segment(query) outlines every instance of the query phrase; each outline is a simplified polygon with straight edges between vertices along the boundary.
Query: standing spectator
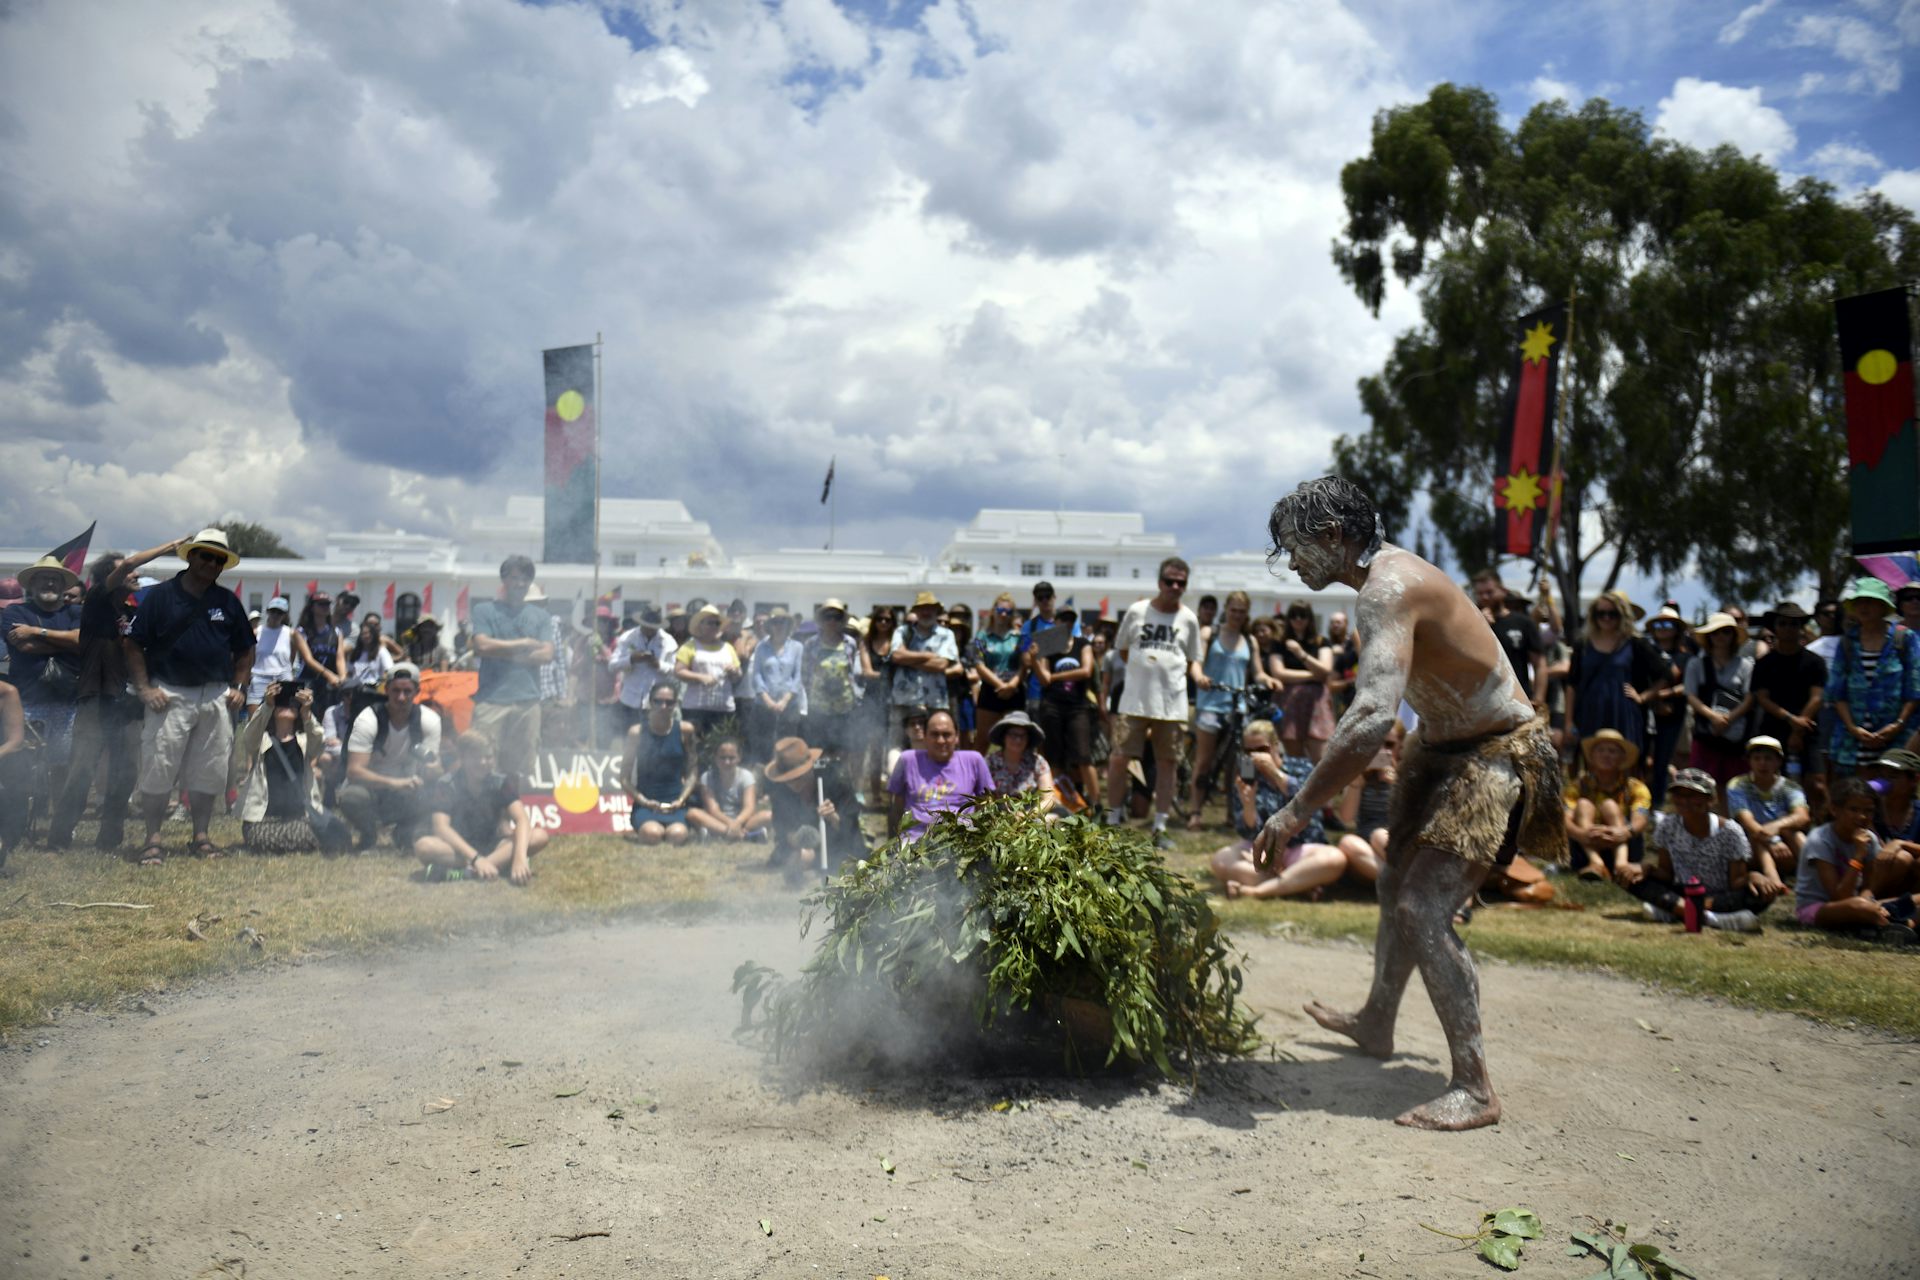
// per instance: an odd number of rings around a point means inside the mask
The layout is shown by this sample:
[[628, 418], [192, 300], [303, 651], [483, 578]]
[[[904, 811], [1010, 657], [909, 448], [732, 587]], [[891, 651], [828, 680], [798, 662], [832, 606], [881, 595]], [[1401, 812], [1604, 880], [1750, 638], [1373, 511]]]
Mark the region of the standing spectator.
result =
[[1219, 600], [1214, 594], [1202, 594], [1195, 607], [1196, 619], [1201, 630], [1209, 630], [1218, 624]]
[[1093, 730], [1097, 712], [1089, 693], [1095, 670], [1092, 642], [1077, 625], [1077, 616], [1070, 609], [1060, 612], [1061, 625], [1073, 627], [1074, 634], [1066, 650], [1050, 657], [1041, 658], [1038, 647], [1029, 651], [1041, 686], [1038, 725], [1055, 775], [1067, 777], [1087, 808], [1099, 804], [1099, 785], [1093, 766]]
[[1844, 600], [1853, 620], [1830, 663], [1825, 698], [1835, 714], [1835, 724], [1828, 742], [1828, 784], [1836, 777], [1852, 775], [1863, 764], [1898, 742], [1920, 701], [1920, 636], [1891, 621], [1894, 606], [1891, 594], [1880, 580], [1864, 577], [1855, 581]]
[[1695, 716], [1690, 765], [1711, 774], [1724, 797], [1726, 784], [1739, 774], [1744, 766], [1749, 717], [1755, 701], [1751, 689], [1754, 660], [1742, 654], [1747, 638], [1745, 626], [1724, 612], [1715, 612], [1695, 632], [1703, 651], [1689, 660], [1685, 681], [1688, 702]]
[[1003, 592], [995, 598], [989, 611], [986, 629], [975, 637], [968, 649], [966, 659], [979, 683], [976, 713], [975, 749], [983, 751], [992, 740], [992, 730], [1000, 718], [1025, 707], [1024, 679], [1019, 658], [1020, 638], [1014, 627], [1015, 604], [1012, 595]]
[[11, 683], [0, 681], [0, 868], [4, 868], [9, 852], [23, 839], [29, 810], [26, 773], [25, 720], [18, 692]]
[[660, 610], [651, 603], [640, 609], [635, 625], [622, 634], [615, 644], [608, 668], [619, 677], [619, 699], [623, 715], [622, 733], [645, 717], [649, 692], [672, 668], [674, 648], [670, 637], [663, 631]]
[[1782, 742], [1787, 775], [1802, 778], [1813, 768], [1810, 752], [1815, 735], [1827, 677], [1827, 664], [1807, 646], [1806, 624], [1811, 616], [1797, 604], [1787, 601], [1779, 603], [1764, 618], [1774, 637], [1770, 651], [1756, 662], [1751, 684], [1759, 714], [1757, 732]]
[[735, 717], [734, 689], [743, 672], [736, 650], [721, 637], [725, 619], [719, 609], [706, 604], [693, 617], [691, 638], [676, 653], [674, 675], [686, 687], [682, 702], [682, 716], [693, 728], [698, 739], [704, 742], [722, 721]]
[[1036, 635], [1057, 625], [1057, 595], [1050, 581], [1041, 580], [1032, 587], [1032, 611], [1020, 626], [1018, 648], [1024, 670], [1028, 672], [1026, 683], [1027, 710], [1030, 716], [1037, 715], [1037, 704], [1040, 697], [1040, 684], [1025, 657]]
[[1894, 592], [1896, 607], [1901, 623], [1911, 631], [1920, 632], [1920, 582], [1907, 582]]
[[159, 866], [167, 856], [157, 837], [174, 793], [183, 787], [188, 793], [193, 852], [203, 857], [221, 856], [208, 833], [215, 797], [227, 789], [235, 713], [242, 707], [250, 676], [255, 638], [240, 600], [216, 579], [239, 562], [222, 529], [206, 528], [179, 549], [188, 567], [145, 593], [123, 647], [131, 681], [145, 708], [139, 783], [146, 840], [136, 859], [144, 866]]
[[[1359, 658], [1359, 645], [1351, 631], [1347, 613], [1337, 610], [1329, 618], [1327, 638], [1332, 651], [1333, 667], [1332, 676], [1326, 684], [1332, 715], [1337, 723], [1349, 704], [1356, 677]], [[1253, 629], [1253, 636], [1263, 655], [1271, 651], [1269, 640], [1257, 622]], [[1259, 669], [1265, 673], [1264, 657]]]
[[[865, 620], [864, 629], [856, 632], [864, 677], [859, 706], [854, 715], [854, 751], [859, 761], [856, 771], [864, 780], [863, 802], [881, 795], [890, 764], [888, 728], [890, 722], [893, 669], [891, 651], [899, 620], [892, 608], [876, 605]], [[833, 746], [809, 730], [807, 740], [833, 754]]]
[[316, 593], [307, 599], [292, 638], [302, 669], [301, 682], [314, 693], [315, 714], [322, 716], [338, 700], [339, 690], [346, 680], [346, 646], [332, 620], [332, 600], [326, 593]]
[[520, 779], [495, 771], [495, 746], [485, 734], [475, 729], [459, 736], [455, 769], [428, 791], [427, 807], [431, 813], [431, 832], [416, 839], [412, 847], [432, 879], [498, 880], [504, 872], [512, 884], [524, 887], [532, 878], [530, 858], [544, 848], [549, 838], [544, 830], [533, 827], [530, 814], [519, 797]]
[[[964, 658], [950, 667], [948, 677], [948, 704], [954, 711], [962, 736], [963, 745], [971, 746], [975, 737], [977, 723], [976, 680], [970, 664]], [[968, 653], [972, 645], [974, 630], [972, 613], [966, 606], [957, 604], [948, 608], [945, 625], [954, 637], [956, 652], [963, 656]]]
[[454, 670], [455, 652], [443, 641], [440, 620], [428, 615], [415, 623], [405, 641], [407, 659], [423, 672], [442, 672]]
[[741, 767], [742, 747], [735, 738], [723, 738], [714, 744], [712, 765], [699, 777], [698, 804], [688, 809], [687, 816], [691, 826], [699, 829], [703, 837], [737, 841], [766, 838], [764, 829], [772, 819], [771, 809], [761, 801], [753, 774]]
[[368, 613], [362, 619], [353, 643], [346, 651], [343, 658], [348, 674], [339, 689], [349, 708], [349, 723], [379, 698], [378, 689], [395, 662], [383, 641], [381, 620], [378, 614]]
[[[1275, 682], [1265, 672], [1260, 644], [1250, 632], [1250, 599], [1245, 592], [1236, 590], [1227, 595], [1224, 617], [1216, 629], [1202, 628], [1200, 642], [1203, 654], [1203, 669], [1212, 684], [1196, 696], [1195, 750], [1188, 808], [1188, 829], [1199, 830], [1203, 823], [1202, 811], [1221, 734], [1235, 710], [1235, 699], [1251, 686], [1268, 686]], [[1228, 779], [1229, 808], [1233, 783]]]
[[1795, 885], [1795, 917], [1800, 923], [1827, 929], [1882, 928], [1892, 927], [1911, 929], [1920, 896], [1899, 887], [1912, 875], [1914, 864], [1911, 855], [1887, 856], [1874, 830], [1878, 808], [1876, 796], [1865, 781], [1856, 777], [1841, 777], [1830, 785], [1831, 821], [1813, 831], [1805, 843]]
[[1758, 916], [1772, 900], [1749, 887], [1749, 847], [1739, 828], [1711, 811], [1717, 782], [1702, 769], [1689, 768], [1678, 771], [1669, 790], [1675, 811], [1662, 815], [1650, 840], [1651, 868], [1628, 863], [1617, 878], [1632, 896], [1642, 901], [1645, 916], [1658, 923], [1672, 923], [1681, 912], [1685, 889], [1696, 880], [1705, 892], [1700, 904], [1706, 926], [1729, 931], [1758, 932]]
[[895, 632], [889, 655], [892, 677], [889, 720], [889, 746], [898, 746], [904, 739], [904, 721], [908, 709], [919, 705], [931, 709], [948, 707], [947, 677], [959, 666], [959, 651], [952, 632], [940, 623], [941, 605], [931, 591], [919, 591], [910, 610], [910, 625]]
[[248, 712], [258, 709], [270, 684], [292, 684], [299, 671], [299, 656], [294, 644], [294, 630], [289, 624], [289, 600], [283, 596], [274, 596], [269, 600], [264, 623], [256, 630], [256, 654], [248, 695]]
[[1547, 655], [1540, 629], [1530, 616], [1532, 602], [1518, 592], [1506, 590], [1495, 575], [1490, 583], [1476, 576], [1474, 583], [1476, 595], [1515, 674], [1537, 708], [1545, 708], [1547, 696]]
[[571, 648], [570, 602], [550, 598], [538, 582], [528, 587], [527, 603], [539, 606], [546, 616], [546, 638], [552, 649], [552, 657], [535, 668], [535, 676], [540, 696], [540, 728], [538, 741], [542, 747], [571, 745], [573, 738], [571, 731], [575, 704], [573, 673], [575, 656]]
[[1279, 650], [1269, 657], [1270, 673], [1285, 689], [1280, 726], [1282, 746], [1287, 755], [1303, 755], [1317, 763], [1333, 731], [1334, 720], [1326, 686], [1333, 673], [1332, 647], [1319, 633], [1313, 609], [1304, 601], [1296, 601], [1287, 608]]
[[73, 729], [78, 707], [79, 680], [80, 608], [65, 602], [66, 590], [79, 582], [78, 576], [49, 554], [17, 575], [26, 598], [0, 610], [0, 627], [10, 659], [9, 678], [20, 694], [24, 715], [40, 736], [39, 759], [45, 790], [33, 799], [39, 817], [50, 817], [55, 796], [62, 794], [72, 756]]
[[1188, 710], [1186, 684], [1189, 677], [1203, 690], [1212, 684], [1200, 667], [1199, 624], [1193, 612], [1180, 603], [1191, 573], [1186, 561], [1170, 556], [1158, 568], [1158, 593], [1128, 607], [1117, 636], [1116, 647], [1126, 671], [1119, 709], [1125, 728], [1116, 727], [1118, 739], [1109, 762], [1107, 799], [1109, 824], [1124, 823], [1128, 781], [1127, 759], [1139, 757], [1151, 741], [1155, 760], [1153, 830], [1156, 847], [1165, 850], [1173, 845], [1166, 831], [1176, 788], [1176, 737], [1186, 726]]
[[872, 682], [874, 672], [861, 640], [848, 632], [846, 603], [831, 597], [817, 606], [814, 616], [817, 629], [802, 645], [802, 681], [805, 691], [804, 737], [808, 743], [832, 756], [859, 752], [866, 742], [855, 720], [862, 708], [863, 681]]
[[478, 602], [471, 610], [474, 652], [480, 661], [471, 725], [493, 744], [494, 756], [489, 765], [496, 765], [518, 784], [530, 774], [540, 738], [541, 705], [537, 669], [554, 658], [550, 616], [537, 604], [527, 601], [535, 572], [531, 559], [513, 554], [500, 567], [501, 599]]
[[1581, 741], [1584, 768], [1578, 777], [1567, 782], [1563, 795], [1566, 812], [1565, 820], [1573, 866], [1583, 879], [1603, 880], [1611, 873], [1617, 881], [1623, 875], [1622, 868], [1642, 860], [1642, 841], [1652, 817], [1651, 801], [1647, 787], [1631, 773], [1639, 754], [1617, 730], [1603, 729]]
[[1685, 670], [1694, 651], [1686, 624], [1675, 607], [1669, 604], [1648, 622], [1648, 629], [1657, 662], [1656, 684], [1647, 695], [1647, 703], [1652, 713], [1652, 757], [1649, 781], [1653, 810], [1663, 809], [1665, 795], [1680, 737], [1686, 725], [1688, 713], [1685, 684]]
[[1054, 786], [1053, 770], [1040, 750], [1045, 741], [1044, 732], [1028, 718], [1025, 711], [1009, 711], [997, 721], [991, 735], [991, 749], [985, 754], [994, 791], [1003, 794], [1013, 794], [1029, 790], [1052, 793]]
[[126, 811], [136, 780], [141, 702], [130, 693], [123, 640], [132, 624], [128, 590], [136, 569], [163, 555], [173, 554], [188, 540], [183, 538], [125, 558], [109, 550], [94, 559], [89, 573], [90, 585], [80, 608], [78, 702], [73, 734], [73, 759], [80, 763], [69, 769], [66, 784], [53, 809], [49, 843], [55, 849], [68, 848], [97, 773], [97, 761], [105, 763], [95, 849], [116, 850], [123, 840]]
[[754, 757], [771, 756], [776, 741], [798, 734], [807, 709], [803, 672], [804, 646], [792, 637], [793, 620], [784, 608], [776, 608], [767, 617], [765, 637], [754, 649], [748, 663], [750, 700], [747, 718], [747, 741]]
[[697, 746], [693, 727], [679, 716], [677, 685], [662, 680], [649, 692], [648, 715], [627, 731], [621, 771], [633, 811], [634, 836], [641, 844], [683, 844], [688, 836], [686, 809], [698, 780]]
[[[1749, 772], [1733, 780], [1728, 789], [1728, 807], [1731, 817], [1747, 836], [1752, 855], [1753, 887], [1770, 899], [1786, 891], [1785, 874], [1794, 874], [1811, 819], [1803, 788], [1781, 772], [1785, 756], [1780, 740], [1761, 734], [1747, 743]], [[1899, 751], [1886, 753], [1889, 757], [1900, 754], [1920, 766], [1920, 759]]]
[[426, 815], [423, 804], [427, 790], [441, 775], [439, 756], [442, 727], [439, 715], [432, 709], [415, 705], [420, 673], [410, 663], [394, 667], [385, 680], [384, 701], [367, 707], [355, 715], [346, 745], [346, 784], [339, 789], [336, 804], [353, 832], [356, 850], [369, 850], [377, 843], [380, 826], [392, 824], [394, 847], [403, 852], [411, 849]]
[[900, 835], [903, 816], [909, 820], [908, 840], [917, 839], [941, 814], [958, 810], [975, 797], [992, 792], [995, 786], [986, 760], [977, 752], [959, 749], [959, 730], [951, 712], [940, 707], [928, 715], [924, 748], [904, 751], [896, 763], [888, 783], [890, 802], [887, 828], [889, 840]]
[[1636, 637], [1632, 613], [1636, 608], [1619, 593], [1600, 594], [1589, 606], [1582, 640], [1574, 649], [1567, 679], [1567, 720], [1569, 737], [1576, 742], [1605, 728], [1617, 730], [1641, 756], [1645, 754], [1648, 696], [1660, 685], [1662, 661], [1652, 646]]
[[238, 789], [237, 811], [242, 823], [242, 842], [247, 851], [258, 854], [282, 854], [319, 849], [321, 840], [311, 817], [322, 804], [320, 785], [313, 765], [322, 750], [322, 729], [311, 713], [313, 692], [292, 683], [276, 681], [263, 690], [258, 704], [238, 734], [230, 767], [230, 780]]

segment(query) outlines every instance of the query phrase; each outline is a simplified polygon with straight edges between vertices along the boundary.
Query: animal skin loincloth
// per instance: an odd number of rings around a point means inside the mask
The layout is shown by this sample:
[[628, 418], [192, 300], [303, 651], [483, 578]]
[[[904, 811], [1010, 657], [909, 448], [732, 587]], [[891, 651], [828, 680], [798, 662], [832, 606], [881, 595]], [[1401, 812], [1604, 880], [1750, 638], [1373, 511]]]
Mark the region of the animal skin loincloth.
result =
[[1507, 865], [1518, 852], [1541, 866], [1559, 861], [1565, 853], [1561, 763], [1542, 713], [1514, 729], [1455, 742], [1425, 744], [1416, 730], [1406, 741], [1390, 803], [1388, 826], [1389, 859], [1420, 846], [1434, 846], [1473, 863]]

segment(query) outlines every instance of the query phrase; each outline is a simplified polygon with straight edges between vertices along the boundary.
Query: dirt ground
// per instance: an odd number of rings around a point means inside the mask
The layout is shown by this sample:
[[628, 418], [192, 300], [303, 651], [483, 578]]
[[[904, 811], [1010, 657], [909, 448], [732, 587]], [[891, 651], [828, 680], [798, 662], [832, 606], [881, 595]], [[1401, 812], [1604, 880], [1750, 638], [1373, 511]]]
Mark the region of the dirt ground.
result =
[[1624, 1220], [1708, 1277], [1920, 1276], [1914, 1224], [1920, 1199], [1920, 1046], [1669, 996], [1595, 976], [1483, 964], [1489, 1051], [1508, 1116], [1497, 1128], [1458, 1136], [1404, 1131], [1389, 1118], [1443, 1086], [1444, 1043], [1417, 981], [1409, 994], [1399, 1057], [1384, 1065], [1346, 1051], [1296, 1011], [1305, 995], [1357, 1003], [1370, 973], [1364, 950], [1250, 937], [1250, 994], [1281, 1054], [1209, 1072], [1199, 1093], [1149, 1082], [925, 1077], [832, 1084], [792, 1079], [731, 1038], [739, 1010], [726, 985], [744, 957], [793, 969], [803, 947], [787, 921], [635, 924], [278, 969], [147, 1002], [150, 1012], [68, 1017], [0, 1055], [0, 1276], [536, 1276], [1181, 1277], [1219, 1274], [1432, 1277], [1497, 1274], [1419, 1223], [1465, 1233], [1487, 1208], [1531, 1205], [1549, 1227], [1520, 1275], [1585, 1277], [1595, 1266], [1565, 1257], [1566, 1236], [1588, 1214]]

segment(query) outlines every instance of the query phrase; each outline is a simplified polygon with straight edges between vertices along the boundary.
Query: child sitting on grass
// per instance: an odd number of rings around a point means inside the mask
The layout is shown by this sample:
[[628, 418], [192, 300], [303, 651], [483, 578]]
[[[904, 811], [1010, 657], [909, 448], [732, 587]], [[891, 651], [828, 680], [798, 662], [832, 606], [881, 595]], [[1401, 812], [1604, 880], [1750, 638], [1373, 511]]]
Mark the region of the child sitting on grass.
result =
[[1280, 757], [1278, 736], [1271, 721], [1253, 720], [1243, 730], [1243, 749], [1254, 778], [1235, 778], [1234, 820], [1241, 839], [1217, 851], [1211, 859], [1211, 873], [1220, 880], [1228, 897], [1282, 897], [1316, 893], [1339, 878], [1350, 866], [1346, 854], [1325, 842], [1319, 818], [1309, 821], [1283, 853], [1279, 875], [1273, 875], [1254, 864], [1252, 841], [1266, 820], [1281, 808], [1312, 769], [1312, 761], [1305, 754]]
[[687, 808], [686, 818], [706, 838], [735, 841], [750, 840], [763, 842], [767, 839], [766, 828], [773, 816], [771, 808], [762, 802], [753, 773], [741, 767], [742, 750], [738, 740], [728, 737], [719, 740], [714, 746], [711, 766], [700, 775], [697, 805]]
[[1718, 789], [1713, 776], [1700, 768], [1679, 769], [1667, 789], [1673, 812], [1662, 815], [1649, 842], [1650, 865], [1626, 862], [1615, 867], [1616, 882], [1641, 901], [1648, 920], [1672, 924], [1683, 910], [1685, 887], [1696, 879], [1705, 892], [1700, 904], [1708, 927], [1739, 932], [1759, 931], [1758, 915], [1772, 900], [1751, 887], [1749, 868], [1750, 847], [1740, 827], [1710, 811]]
[[458, 767], [431, 787], [427, 806], [431, 812], [431, 832], [416, 839], [412, 848], [427, 868], [429, 879], [498, 879], [504, 872], [513, 884], [523, 886], [531, 882], [530, 858], [547, 844], [547, 832], [535, 828], [512, 779], [494, 771], [495, 750], [485, 734], [470, 730], [457, 738]]
[[1859, 928], [1900, 929], [1890, 940], [1906, 941], [1912, 934], [1919, 895], [1897, 892], [1914, 872], [1913, 856], [1903, 850], [1884, 849], [1874, 831], [1878, 814], [1878, 799], [1866, 782], [1850, 776], [1835, 783], [1830, 794], [1830, 822], [1814, 830], [1804, 844], [1795, 886], [1796, 917], [1800, 923], [1839, 931]]

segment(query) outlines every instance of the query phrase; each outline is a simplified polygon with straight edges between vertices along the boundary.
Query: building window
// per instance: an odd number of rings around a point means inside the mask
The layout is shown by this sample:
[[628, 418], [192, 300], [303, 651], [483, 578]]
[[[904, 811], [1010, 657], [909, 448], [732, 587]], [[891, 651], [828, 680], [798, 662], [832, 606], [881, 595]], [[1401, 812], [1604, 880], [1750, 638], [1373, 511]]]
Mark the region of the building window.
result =
[[1060, 578], [1071, 578], [1077, 576], [1077, 564], [1073, 562], [1055, 562], [1053, 568], [1054, 576]]
[[1109, 566], [1104, 563], [1088, 563], [1086, 574], [1087, 578], [1107, 578], [1109, 574]]
[[1133, 567], [1131, 575], [1133, 579], [1139, 579], [1141, 575], [1140, 567]]
[[1042, 562], [1034, 561], [1021, 561], [1020, 576], [1035, 579], [1042, 577], [1044, 573], [1044, 567]]
[[632, 551], [614, 551], [612, 555], [612, 564], [616, 567], [635, 567], [637, 563], [637, 553]]

